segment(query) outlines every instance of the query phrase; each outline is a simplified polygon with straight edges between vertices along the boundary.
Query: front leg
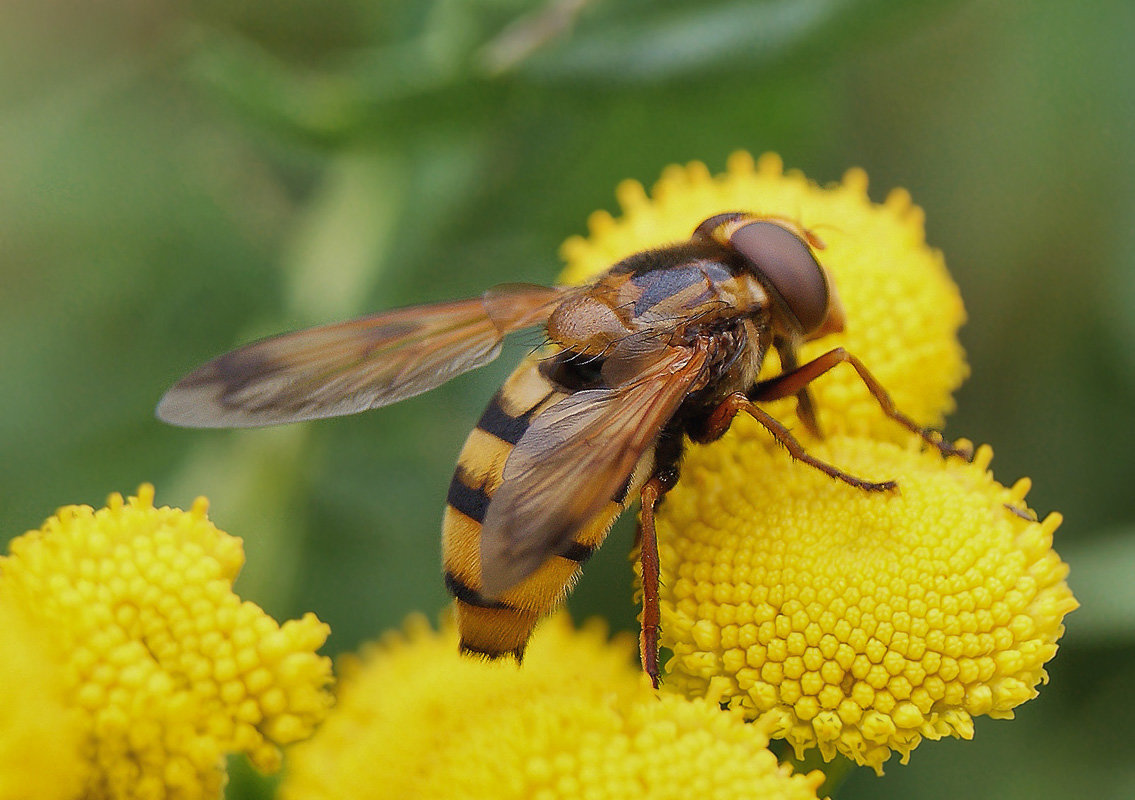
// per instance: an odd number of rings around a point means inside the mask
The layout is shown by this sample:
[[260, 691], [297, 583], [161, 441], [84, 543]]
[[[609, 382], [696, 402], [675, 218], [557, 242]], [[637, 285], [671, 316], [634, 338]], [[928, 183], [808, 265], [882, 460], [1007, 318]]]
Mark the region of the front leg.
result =
[[[851, 475], [811, 455], [805, 449], [784, 425], [758, 406], [743, 393], [737, 392], [726, 397], [708, 417], [696, 440], [700, 442], [711, 442], [722, 436], [729, 427], [736, 414], [743, 411], [758, 421], [789, 453], [793, 458], [819, 470], [830, 477], [866, 491], [891, 491], [897, 489], [896, 481], [872, 482]], [[785, 396], [797, 393], [797, 388], [793, 387]]]
[[[747, 396], [755, 402], [766, 402], [795, 395], [799, 398], [806, 395], [806, 387], [814, 380], [841, 363], [848, 363], [856, 372], [885, 415], [919, 436], [926, 442], [934, 446], [946, 457], [955, 456], [968, 461], [973, 457], [972, 448], [956, 446], [945, 440], [940, 432], [922, 427], [899, 410], [886, 390], [859, 359], [842, 347], [837, 347], [802, 365], [773, 378], [756, 384]], [[805, 425], [811, 429], [815, 422], [808, 426], [808, 418], [804, 415]], [[811, 412], [802, 406], [802, 411]]]

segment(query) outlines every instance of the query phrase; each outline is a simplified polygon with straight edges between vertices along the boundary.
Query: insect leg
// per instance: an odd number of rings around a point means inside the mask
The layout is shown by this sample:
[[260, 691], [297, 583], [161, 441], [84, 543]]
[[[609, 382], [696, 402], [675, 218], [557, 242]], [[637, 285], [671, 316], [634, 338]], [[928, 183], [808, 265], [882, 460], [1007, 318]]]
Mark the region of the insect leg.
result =
[[661, 493], [655, 479], [650, 479], [641, 491], [641, 511], [639, 545], [642, 570], [643, 604], [642, 621], [640, 635], [640, 656], [643, 669], [649, 676], [655, 690], [659, 687], [658, 645], [660, 620], [659, 595], [659, 567], [654, 517], [654, 507]]
[[640, 518], [635, 540], [641, 567], [642, 600], [643, 608], [640, 636], [640, 656], [643, 669], [650, 677], [654, 688], [659, 687], [660, 669], [658, 661], [660, 621], [660, 571], [655, 522], [655, 510], [665, 494], [677, 484], [680, 473], [679, 465], [684, 448], [683, 428], [673, 423], [662, 431], [654, 447], [653, 462], [649, 478], [640, 489]]
[[[711, 441], [721, 436], [728, 428], [733, 418], [738, 412], [743, 411], [755, 419], [771, 433], [793, 458], [819, 470], [830, 477], [866, 491], [891, 491], [897, 488], [895, 481], [872, 482], [851, 475], [809, 454], [785, 426], [758, 406], [743, 393], [738, 392], [730, 395], [712, 412], [704, 429], [705, 441]], [[794, 394], [798, 390], [794, 387], [783, 396]]]
[[[811, 395], [806, 383], [795, 392], [797, 403], [797, 416], [811, 434], [818, 438], [823, 438], [823, 434], [819, 424]], [[787, 374], [795, 372], [799, 366], [794, 345], [786, 341], [777, 345], [777, 351], [780, 358], [782, 373]]]
[[637, 536], [642, 570], [643, 608], [640, 638], [640, 656], [643, 669], [649, 676], [655, 689], [659, 688], [660, 670], [658, 662], [660, 617], [659, 578], [659, 560], [654, 515], [655, 508], [661, 497], [675, 485], [677, 477], [676, 470], [666, 469], [657, 472], [645, 483], [640, 493], [641, 503], [640, 523]]
[[797, 394], [811, 382], [840, 363], [850, 363], [885, 414], [935, 447], [945, 456], [957, 456], [968, 461], [972, 458], [972, 449], [968, 447], [958, 447], [945, 440], [941, 433], [922, 427], [897, 409], [892, 399], [886, 390], [858, 358], [841, 347], [837, 347], [799, 367], [777, 377], [758, 383], [749, 394], [750, 399], [758, 402], [774, 400]]

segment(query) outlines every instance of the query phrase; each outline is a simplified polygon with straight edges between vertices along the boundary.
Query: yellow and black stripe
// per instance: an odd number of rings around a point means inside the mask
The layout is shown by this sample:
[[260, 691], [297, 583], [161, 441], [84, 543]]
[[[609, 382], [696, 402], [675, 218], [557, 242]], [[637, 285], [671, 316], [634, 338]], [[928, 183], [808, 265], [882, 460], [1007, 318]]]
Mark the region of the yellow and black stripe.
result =
[[[455, 599], [462, 650], [494, 658], [511, 654], [519, 660], [537, 620], [557, 607], [581, 573], [581, 567], [604, 540], [611, 525], [640, 486], [641, 480], [629, 479], [616, 498], [578, 532], [569, 548], [559, 555], [552, 555], [536, 572], [498, 598], [488, 599], [481, 594], [480, 534], [486, 511], [500, 483], [507, 458], [536, 416], [569, 394], [555, 386], [541, 373], [539, 357], [533, 356], [524, 361], [494, 396], [463, 447], [448, 494], [443, 526], [443, 559], [446, 586]], [[649, 475], [649, 465], [639, 464], [635, 476]]]

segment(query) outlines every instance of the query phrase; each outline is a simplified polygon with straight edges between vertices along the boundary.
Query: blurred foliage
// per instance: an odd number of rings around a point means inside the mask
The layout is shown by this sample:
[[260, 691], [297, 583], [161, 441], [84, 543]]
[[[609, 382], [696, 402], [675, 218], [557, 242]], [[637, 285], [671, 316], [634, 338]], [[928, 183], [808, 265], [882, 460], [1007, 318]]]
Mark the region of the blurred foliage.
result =
[[[762, 2], [443, 0], [290, 0], [167, 4], [14, 0], [0, 29], [0, 527], [6, 539], [34, 526], [63, 502], [100, 503], [107, 493], [154, 480], [159, 501], [183, 505], [206, 493], [219, 526], [245, 538], [250, 560], [238, 588], [279, 616], [314, 610], [332, 625], [334, 651], [350, 650], [417, 610], [438, 611], [446, 603], [438, 572], [438, 523], [454, 455], [481, 406], [530, 343], [512, 343], [501, 362], [425, 396], [374, 414], [277, 430], [202, 432], [162, 428], [152, 417], [153, 404], [171, 380], [206, 357], [258, 335], [407, 303], [465, 295], [505, 280], [552, 281], [557, 245], [597, 208], [613, 208], [613, 186], [627, 176], [650, 183], [665, 164], [701, 158], [717, 171], [730, 151], [774, 151], [818, 181], [834, 180], [852, 164], [867, 168], [877, 198], [901, 184], [926, 208], [930, 241], [944, 250], [972, 315], [962, 334], [974, 368], [948, 432], [994, 444], [1001, 481], [1033, 476], [1032, 506], [1067, 515], [1057, 541], [1085, 607], [1073, 617], [1049, 687], [1011, 723], [980, 721], [976, 741], [928, 744], [881, 780], [856, 772], [840, 796], [875, 798], [1129, 796], [1135, 788], [1135, 768], [1125, 755], [1135, 702], [1125, 688], [1135, 676], [1134, 493], [1130, 490], [1135, 393], [1135, 6], [1126, 0], [1073, 4], [1055, 0], [769, 0]], [[633, 627], [625, 520], [573, 596], [575, 614], [605, 613], [622, 627]], [[264, 784], [241, 771], [229, 794], [254, 797]]]

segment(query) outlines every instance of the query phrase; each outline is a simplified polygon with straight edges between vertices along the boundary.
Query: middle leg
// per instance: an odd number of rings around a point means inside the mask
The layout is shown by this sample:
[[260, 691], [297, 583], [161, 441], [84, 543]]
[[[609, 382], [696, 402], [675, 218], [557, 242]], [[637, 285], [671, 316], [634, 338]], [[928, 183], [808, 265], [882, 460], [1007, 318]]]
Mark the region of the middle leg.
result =
[[725, 433], [737, 413], [743, 411], [756, 420], [788, 451], [791, 457], [816, 469], [833, 478], [863, 490], [879, 492], [897, 490], [896, 481], [871, 482], [852, 475], [810, 454], [784, 425], [758, 406], [743, 393], [737, 392], [726, 397], [709, 416], [697, 440], [701, 442], [714, 441]]

